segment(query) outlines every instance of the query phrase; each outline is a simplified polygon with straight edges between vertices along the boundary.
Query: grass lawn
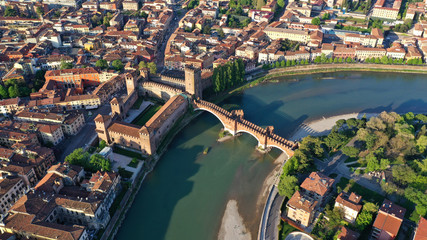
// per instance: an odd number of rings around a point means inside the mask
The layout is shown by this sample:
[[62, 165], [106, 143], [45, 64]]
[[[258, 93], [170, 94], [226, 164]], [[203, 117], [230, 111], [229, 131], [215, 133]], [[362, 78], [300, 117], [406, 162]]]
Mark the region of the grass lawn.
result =
[[137, 168], [139, 161], [137, 158], [133, 158], [132, 160], [127, 166], [134, 168]]
[[157, 105], [151, 106], [146, 109], [133, 120], [132, 123], [133, 124], [140, 126], [143, 126], [158, 110], [163, 106], [155, 104]]
[[116, 147], [114, 147], [113, 150], [113, 152], [121, 155], [127, 156], [131, 158], [136, 158], [142, 160], [144, 160], [144, 157], [139, 153], [128, 150], [122, 148]]
[[[381, 205], [384, 200], [384, 196], [380, 195], [380, 194], [366, 188], [357, 183], [354, 183], [350, 188], [349, 192], [354, 192], [362, 196], [362, 200], [366, 200], [367, 201], [372, 202], [378, 205]], [[337, 185], [338, 186], [342, 189], [346, 188], [346, 187], [350, 180], [342, 177], [340, 181]]]
[[293, 227], [282, 220], [281, 220], [280, 224], [281, 230], [279, 232], [279, 240], [283, 240], [291, 233], [295, 231], [299, 231], [299, 230]]
[[132, 109], [139, 109], [143, 101], [143, 98], [141, 97], [139, 97], [136, 101], [132, 107]]

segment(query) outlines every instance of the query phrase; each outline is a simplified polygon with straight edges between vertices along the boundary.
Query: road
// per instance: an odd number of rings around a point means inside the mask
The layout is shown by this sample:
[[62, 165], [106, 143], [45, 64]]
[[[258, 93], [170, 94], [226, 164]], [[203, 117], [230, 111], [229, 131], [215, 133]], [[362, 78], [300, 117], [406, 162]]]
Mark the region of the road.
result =
[[281, 196], [277, 193], [276, 193], [268, 215], [266, 228], [265, 233], [265, 239], [268, 240], [274, 240], [278, 239], [278, 225], [280, 222], [280, 210], [283, 202], [285, 198], [284, 196]]
[[68, 137], [57, 147], [61, 153], [61, 154], [58, 160], [60, 161], [64, 161], [65, 157], [72, 152], [77, 148], [83, 147], [87, 144], [96, 136], [94, 119], [98, 114], [102, 114], [106, 115], [111, 112], [111, 108], [109, 103], [103, 105], [97, 109], [91, 110], [92, 116], [85, 118], [86, 124], [78, 134], [74, 136]]
[[177, 10], [181, 9], [180, 5], [179, 3], [183, 1], [179, 1], [176, 5], [172, 6], [173, 12], [174, 10], [174, 16], [173, 14], [174, 19], [171, 22], [165, 33], [162, 44], [156, 55], [156, 62], [158, 70], [160, 73], [163, 69], [164, 64], [165, 50], [168, 42], [171, 36], [175, 31], [178, 27], [180, 20], [185, 16], [186, 10], [184, 9], [181, 10], [181, 15], [178, 16], [177, 11]]

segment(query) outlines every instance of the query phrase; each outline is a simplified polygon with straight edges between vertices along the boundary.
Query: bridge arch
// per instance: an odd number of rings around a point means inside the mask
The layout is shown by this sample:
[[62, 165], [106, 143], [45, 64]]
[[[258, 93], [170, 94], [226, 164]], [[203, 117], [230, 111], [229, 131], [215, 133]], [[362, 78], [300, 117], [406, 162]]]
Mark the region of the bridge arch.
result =
[[220, 116], [219, 117], [216, 113], [209, 109], [205, 108], [197, 107], [199, 108], [195, 108], [194, 111], [200, 110], [201, 111], [206, 111], [210, 113], [216, 117], [221, 123], [223, 125], [224, 129], [225, 130], [229, 132], [234, 136], [236, 133], [235, 134], [234, 130], [228, 128], [226, 124], [223, 121]]
[[258, 146], [260, 146], [265, 147], [261, 145], [260, 142], [259, 138], [257, 136], [250, 132], [245, 130], [238, 130], [237, 129], [236, 134], [239, 133], [247, 133], [254, 137], [258, 142]]
[[265, 147], [269, 148], [267, 147], [272, 147], [276, 148], [280, 150], [284, 153], [285, 153], [289, 160], [290, 157], [291, 159], [291, 157], [287, 151], [280, 147], [276, 145], [273, 145], [267, 144], [267, 146]]

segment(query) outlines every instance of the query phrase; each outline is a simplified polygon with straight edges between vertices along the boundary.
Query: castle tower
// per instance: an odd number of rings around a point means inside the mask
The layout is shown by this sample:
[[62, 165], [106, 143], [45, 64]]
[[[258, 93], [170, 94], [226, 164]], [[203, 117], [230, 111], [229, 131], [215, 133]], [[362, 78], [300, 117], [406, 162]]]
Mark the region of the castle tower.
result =
[[137, 80], [135, 72], [130, 72], [126, 74], [125, 79], [126, 81], [127, 95], [129, 95], [135, 90], [137, 85], [136, 80]]
[[108, 127], [111, 125], [112, 121], [111, 116], [98, 114], [98, 115], [94, 120], [96, 127], [96, 132], [98, 133], [98, 137], [102, 140], [107, 141], [105, 142], [110, 143], [110, 139], [108, 131]]
[[188, 65], [186, 66], [185, 67], [185, 91], [190, 94], [197, 98], [202, 98], [202, 94], [203, 88], [201, 81], [201, 69], [199, 68], [195, 68], [192, 66]]
[[122, 115], [122, 107], [118, 99], [117, 98], [113, 98], [110, 102], [112, 114], [112, 116], [116, 115], [116, 114], [121, 117]]

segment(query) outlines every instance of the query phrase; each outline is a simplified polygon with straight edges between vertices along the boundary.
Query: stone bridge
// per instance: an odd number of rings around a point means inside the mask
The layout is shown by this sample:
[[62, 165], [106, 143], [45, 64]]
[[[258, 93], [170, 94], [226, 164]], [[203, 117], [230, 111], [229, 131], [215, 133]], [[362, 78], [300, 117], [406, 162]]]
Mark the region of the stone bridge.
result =
[[212, 103], [202, 100], [198, 99], [193, 101], [193, 106], [194, 110], [202, 110], [207, 111], [211, 113], [219, 119], [223, 125], [225, 130], [229, 132], [234, 136], [238, 133], [242, 133], [242, 132], [250, 134], [258, 140], [258, 146], [263, 149], [267, 149], [273, 147], [277, 148], [281, 150], [288, 155], [289, 158], [293, 156], [295, 148], [298, 148], [298, 143], [293, 142], [288, 140], [273, 133], [274, 128], [273, 126], [269, 126], [265, 129], [259, 126], [244, 119], [243, 118], [244, 115], [243, 110], [234, 110], [230, 112]]

